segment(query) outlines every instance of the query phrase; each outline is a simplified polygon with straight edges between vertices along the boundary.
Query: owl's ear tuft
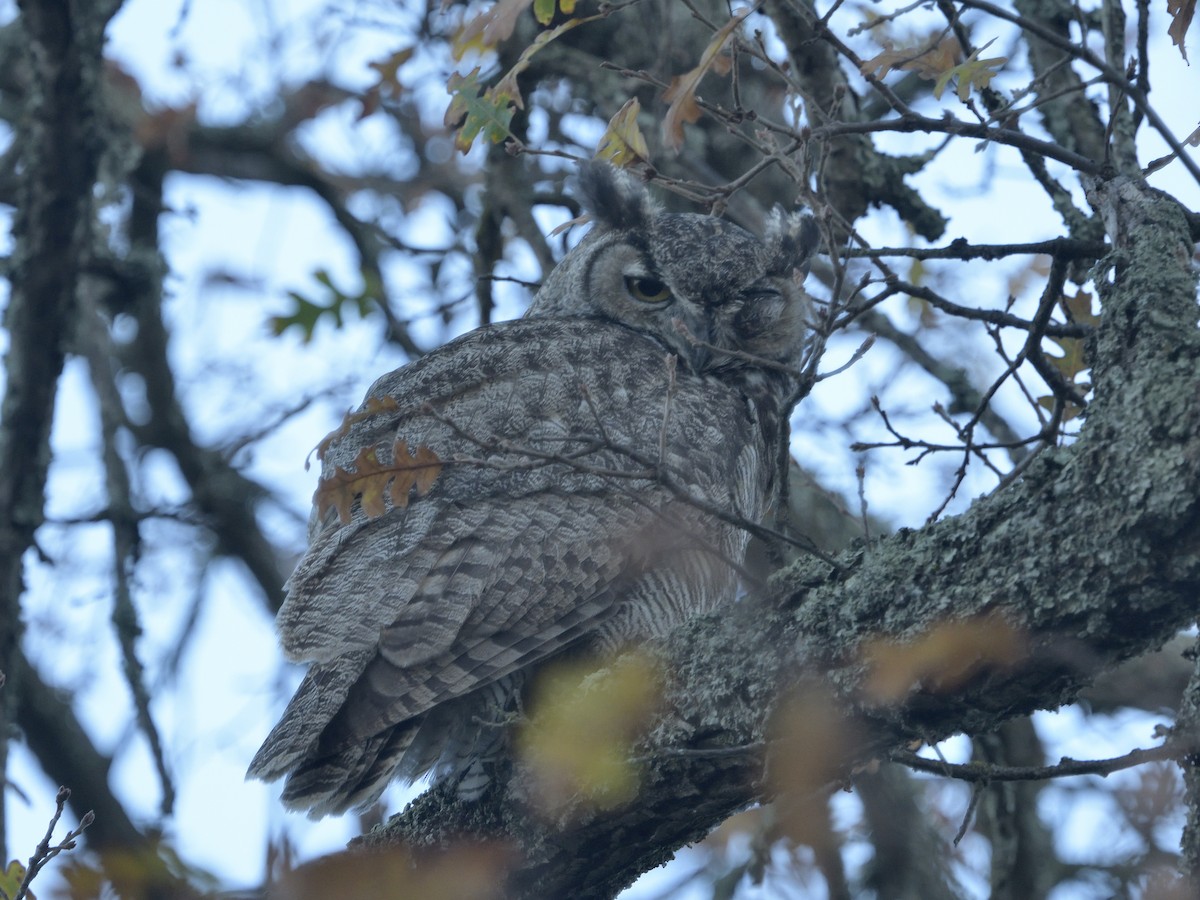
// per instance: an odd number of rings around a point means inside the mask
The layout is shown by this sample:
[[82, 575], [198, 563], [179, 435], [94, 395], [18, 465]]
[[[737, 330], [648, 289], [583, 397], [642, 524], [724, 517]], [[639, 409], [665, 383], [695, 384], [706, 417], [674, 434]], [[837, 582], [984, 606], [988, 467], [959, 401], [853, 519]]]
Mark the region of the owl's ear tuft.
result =
[[775, 205], [768, 218], [763, 238], [766, 251], [766, 272], [770, 275], [783, 275], [798, 270], [802, 276], [807, 274], [811, 259], [818, 247], [820, 235], [814, 218], [806, 212], [785, 213], [780, 205]]
[[589, 161], [582, 165], [578, 178], [579, 189], [584, 205], [600, 226], [607, 228], [634, 229], [646, 227], [659, 212], [659, 207], [653, 200], [643, 184], [630, 174], [605, 162]]

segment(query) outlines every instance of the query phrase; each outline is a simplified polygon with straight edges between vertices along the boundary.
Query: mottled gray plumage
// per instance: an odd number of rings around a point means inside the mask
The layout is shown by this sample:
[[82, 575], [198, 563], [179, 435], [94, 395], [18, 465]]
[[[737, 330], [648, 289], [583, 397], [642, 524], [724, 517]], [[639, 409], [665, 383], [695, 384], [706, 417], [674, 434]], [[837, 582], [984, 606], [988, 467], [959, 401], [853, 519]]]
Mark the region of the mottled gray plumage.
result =
[[529, 671], [553, 656], [576, 649], [606, 651], [665, 632], [733, 596], [748, 535], [712, 510], [757, 523], [765, 512], [797, 378], [786, 367], [797, 363], [805, 336], [805, 301], [798, 282], [815, 245], [815, 228], [806, 216], [774, 214], [762, 240], [711, 216], [660, 213], [640, 184], [607, 166], [593, 165], [579, 179], [596, 225], [549, 275], [524, 319], [483, 327], [376, 381], [361, 411], [327, 448], [322, 477], [353, 468], [360, 449], [373, 446], [386, 465], [395, 439], [435, 452], [443, 465], [428, 491], [371, 518], [357, 500], [345, 525], [332, 508], [312, 527], [309, 550], [292, 576], [277, 625], [288, 657], [310, 664], [307, 676], [249, 768], [251, 777], [286, 778], [284, 803], [320, 815], [371, 803], [394, 777], [413, 779], [431, 769], [458, 780], [463, 795], [479, 793], [504, 742], [503, 720]]

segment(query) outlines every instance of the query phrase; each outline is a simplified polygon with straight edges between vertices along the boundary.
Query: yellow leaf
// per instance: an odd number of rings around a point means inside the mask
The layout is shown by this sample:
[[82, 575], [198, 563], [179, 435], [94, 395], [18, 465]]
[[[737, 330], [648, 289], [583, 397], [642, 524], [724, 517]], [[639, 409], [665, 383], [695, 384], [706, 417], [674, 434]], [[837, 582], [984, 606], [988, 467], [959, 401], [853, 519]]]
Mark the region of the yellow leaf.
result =
[[648, 162], [649, 152], [645, 139], [639, 128], [637, 119], [641, 110], [638, 98], [630, 98], [610, 120], [596, 150], [595, 158], [609, 160], [614, 166], [625, 167], [637, 162]]
[[702, 78], [713, 67], [725, 45], [749, 11], [744, 9], [735, 12], [731, 19], [715, 34], [702, 55], [699, 65], [685, 74], [673, 78], [662, 98], [670, 103], [662, 125], [664, 145], [673, 152], [678, 152], [683, 143], [683, 124], [697, 121], [702, 111], [696, 102], [696, 91]]
[[972, 52], [966, 61], [944, 72], [936, 81], [933, 90], [936, 99], [940, 99], [951, 78], [957, 78], [957, 95], [962, 102], [967, 102], [973, 85], [981, 90], [986, 88], [1001, 67], [1008, 61], [1008, 57], [1000, 57], [978, 60], [978, 54], [993, 42], [988, 43]]
[[570, 801], [582, 797], [600, 808], [611, 809], [634, 800], [639, 774], [630, 758], [633, 741], [647, 728], [661, 700], [662, 678], [657, 664], [646, 654], [630, 652], [606, 667], [598, 669], [594, 662], [561, 663], [540, 674], [532, 689], [531, 718], [518, 734], [518, 752], [537, 780], [535, 800], [542, 811], [551, 817], [560, 813]]
[[483, 52], [489, 51], [512, 34], [520, 14], [528, 7], [533, 0], [499, 0], [494, 5], [467, 22], [456, 32], [451, 41], [451, 53], [455, 61], [460, 61], [468, 51]]
[[[6, 869], [0, 873], [0, 891], [4, 898], [15, 897], [21, 886], [26, 876], [26, 868], [20, 861], [14, 860], [8, 864]], [[33, 900], [37, 900], [31, 892], [27, 891], [25, 896]]]

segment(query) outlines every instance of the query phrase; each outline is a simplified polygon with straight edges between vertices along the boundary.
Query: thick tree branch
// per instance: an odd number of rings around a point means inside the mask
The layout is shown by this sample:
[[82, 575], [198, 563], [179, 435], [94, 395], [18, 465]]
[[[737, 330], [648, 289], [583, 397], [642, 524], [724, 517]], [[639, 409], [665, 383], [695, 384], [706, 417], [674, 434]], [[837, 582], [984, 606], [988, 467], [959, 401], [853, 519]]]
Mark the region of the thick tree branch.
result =
[[[19, 3], [33, 78], [20, 137], [24, 173], [14, 230], [17, 245], [12, 263], [11, 296], [5, 318], [10, 343], [5, 362], [6, 389], [0, 413], [0, 671], [11, 673], [19, 640], [19, 598], [24, 590], [22, 560], [44, 518], [43, 497], [50, 456], [49, 435], [59, 375], [62, 369], [80, 271], [90, 249], [92, 191], [104, 147], [97, 128], [101, 117], [99, 81], [104, 28], [120, 2], [82, 3], [65, 0], [26, 2]], [[12, 702], [6, 695], [0, 706], [0, 734], [7, 734]], [[0, 743], [0, 773], [6, 768], [5, 740]], [[4, 841], [4, 819], [0, 811], [0, 847]]]
[[[819, 673], [843, 710], [858, 721], [863, 738], [842, 760], [843, 772], [904, 742], [991, 730], [1011, 717], [1070, 702], [1095, 674], [1158, 646], [1197, 617], [1200, 580], [1200, 437], [1190, 423], [1200, 420], [1200, 354], [1187, 224], [1173, 201], [1128, 180], [1096, 185], [1093, 195], [1120, 253], [1117, 280], [1105, 288], [1105, 314], [1097, 347], [1097, 399], [1077, 445], [1044, 452], [1012, 488], [978, 502], [968, 513], [842, 556], [840, 568], [804, 560], [781, 574], [768, 601], [735, 605], [680, 631], [666, 646], [671, 714], [641, 750], [650, 759], [637, 803], [616, 813], [592, 815], [561, 831], [537, 822], [510, 792], [461, 805], [443, 789], [431, 791], [364, 844], [439, 843], [463, 833], [519, 841], [527, 863], [512, 876], [515, 894], [607, 897], [742, 806], [768, 798], [757, 748], [768, 736], [768, 712], [781, 687], [801, 671]], [[1024, 655], [1017, 665], [979, 664], [962, 684], [939, 687], [937, 677], [910, 685], [901, 702], [886, 703], [866, 692], [874, 640], [916, 641], [939, 623], [999, 615], [1022, 635]], [[676, 750], [746, 747], [746, 752], [691, 755]]]

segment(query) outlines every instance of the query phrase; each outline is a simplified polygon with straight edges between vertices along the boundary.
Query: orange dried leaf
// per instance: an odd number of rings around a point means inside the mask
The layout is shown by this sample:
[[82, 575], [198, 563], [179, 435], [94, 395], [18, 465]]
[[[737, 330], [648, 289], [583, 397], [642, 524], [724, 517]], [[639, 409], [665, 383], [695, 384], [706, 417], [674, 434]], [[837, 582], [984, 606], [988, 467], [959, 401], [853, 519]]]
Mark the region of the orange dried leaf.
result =
[[411, 454], [405, 440], [396, 440], [392, 446], [391, 462], [380, 461], [377, 446], [362, 447], [352, 464], [353, 471], [336, 466], [331, 474], [319, 482], [314, 497], [318, 518], [322, 518], [329, 509], [336, 509], [343, 525], [350, 522], [353, 503], [358, 498], [363, 513], [369, 518], [380, 518], [386, 511], [385, 490], [393, 508], [406, 507], [413, 489], [420, 496], [428, 492], [442, 469], [442, 461], [429, 447], [419, 446]]
[[417, 495], [422, 497], [429, 491], [441, 471], [442, 463], [438, 456], [430, 448], [419, 445], [411, 454], [405, 441], [397, 440], [393, 446], [394, 465], [406, 473], [406, 478], [397, 477], [392, 483], [391, 494], [393, 505], [402, 507], [407, 505], [409, 492], [415, 488]]
[[903, 644], [888, 640], [867, 641], [861, 652], [871, 671], [863, 691], [874, 701], [884, 703], [898, 702], [917, 686], [933, 692], [945, 692], [955, 690], [985, 668], [1012, 666], [1025, 654], [1025, 642], [1020, 631], [998, 616], [986, 615], [969, 620], [942, 623], [934, 627], [919, 639]]
[[355, 424], [377, 414], [393, 412], [397, 411], [399, 407], [398, 403], [394, 397], [385, 395], [381, 397], [369, 396], [360, 410], [346, 413], [340, 426], [321, 440], [316, 447], [317, 458], [322, 461], [332, 443], [348, 434], [351, 427]]

